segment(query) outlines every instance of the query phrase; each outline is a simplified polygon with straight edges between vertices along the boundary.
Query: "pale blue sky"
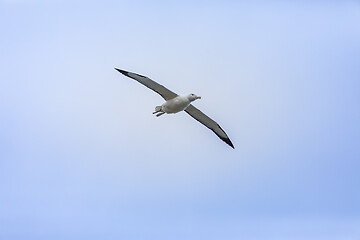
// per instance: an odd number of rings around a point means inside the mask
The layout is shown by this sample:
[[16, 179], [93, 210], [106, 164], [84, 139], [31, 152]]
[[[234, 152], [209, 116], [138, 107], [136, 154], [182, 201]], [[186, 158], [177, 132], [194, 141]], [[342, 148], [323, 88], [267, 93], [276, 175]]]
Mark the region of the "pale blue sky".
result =
[[[187, 239], [231, 240], [240, 239], [300, 239], [353, 240], [360, 238], [360, 147], [360, 3], [356, 1], [256, 1], [252, 3], [239, 3], [233, 1], [49, 1], [1, 0], [0, 8], [0, 239]], [[195, 93], [202, 96], [194, 105], [216, 120], [229, 135], [236, 148], [231, 149], [206, 128], [185, 113], [157, 118], [151, 114], [155, 106], [163, 102], [162, 98], [139, 84], [115, 71], [114, 66], [150, 77], [179, 94]]]

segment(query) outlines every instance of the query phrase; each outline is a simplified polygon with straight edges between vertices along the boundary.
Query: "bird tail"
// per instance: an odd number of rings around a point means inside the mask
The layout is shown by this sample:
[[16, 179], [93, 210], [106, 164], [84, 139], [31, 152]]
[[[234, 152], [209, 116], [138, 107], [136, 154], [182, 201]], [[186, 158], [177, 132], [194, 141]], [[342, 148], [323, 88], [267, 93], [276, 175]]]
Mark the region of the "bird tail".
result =
[[162, 110], [162, 106], [156, 106], [155, 108], [155, 112], [158, 112]]

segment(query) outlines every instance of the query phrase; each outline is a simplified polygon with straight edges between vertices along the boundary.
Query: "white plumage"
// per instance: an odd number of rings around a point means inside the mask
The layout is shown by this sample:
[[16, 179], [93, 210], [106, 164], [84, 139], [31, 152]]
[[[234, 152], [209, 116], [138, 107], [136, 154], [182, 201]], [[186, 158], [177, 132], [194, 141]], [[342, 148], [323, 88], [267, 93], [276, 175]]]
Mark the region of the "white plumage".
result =
[[190, 94], [186, 96], [180, 96], [175, 93], [171, 91], [147, 77], [137, 74], [115, 68], [118, 71], [126, 76], [136, 80], [137, 81], [142, 84], [156, 92], [164, 98], [166, 102], [160, 106], [156, 106], [154, 114], [158, 117], [166, 113], [169, 114], [176, 113], [182, 111], [184, 111], [213, 131], [216, 135], [234, 149], [234, 146], [225, 132], [216, 122], [207, 116], [198, 109], [190, 103], [201, 98], [201, 97], [194, 94]]

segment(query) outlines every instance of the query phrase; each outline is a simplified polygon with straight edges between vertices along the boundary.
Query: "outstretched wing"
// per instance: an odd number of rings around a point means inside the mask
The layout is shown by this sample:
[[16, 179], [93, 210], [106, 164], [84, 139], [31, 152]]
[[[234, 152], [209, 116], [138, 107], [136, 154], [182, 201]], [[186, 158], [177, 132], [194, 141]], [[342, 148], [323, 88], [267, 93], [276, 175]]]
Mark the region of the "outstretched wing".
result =
[[198, 121], [200, 122], [213, 131], [216, 135], [230, 146], [233, 148], [235, 147], [233, 145], [229, 138], [225, 132], [217, 123], [202, 112], [198, 109], [192, 105], [189, 105], [185, 110], [187, 113]]
[[179, 96], [177, 94], [171, 91], [162, 85], [159, 84], [147, 77], [134, 73], [133, 73], [115, 68], [118, 71], [126, 76], [131, 78], [134, 79], [140, 83], [156, 92], [160, 95], [166, 100], [167, 100], [177, 97], [175, 96]]

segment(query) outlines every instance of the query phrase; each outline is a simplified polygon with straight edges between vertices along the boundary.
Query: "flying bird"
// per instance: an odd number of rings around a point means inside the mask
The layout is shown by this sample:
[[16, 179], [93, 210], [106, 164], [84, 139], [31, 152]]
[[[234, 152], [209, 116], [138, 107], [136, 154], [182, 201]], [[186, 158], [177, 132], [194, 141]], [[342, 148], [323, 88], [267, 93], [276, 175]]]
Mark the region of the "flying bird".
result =
[[225, 132], [217, 123], [191, 104], [194, 100], [201, 99], [201, 97], [194, 94], [190, 94], [185, 96], [180, 96], [163, 86], [159, 84], [147, 77], [134, 73], [114, 68], [118, 71], [124, 75], [133, 79], [156, 92], [164, 98], [166, 102], [160, 106], [156, 106], [153, 113], [158, 117], [166, 113], [169, 114], [176, 113], [184, 110], [186, 112], [191, 116], [213, 131], [217, 136], [231, 147], [234, 148], [234, 146]]

